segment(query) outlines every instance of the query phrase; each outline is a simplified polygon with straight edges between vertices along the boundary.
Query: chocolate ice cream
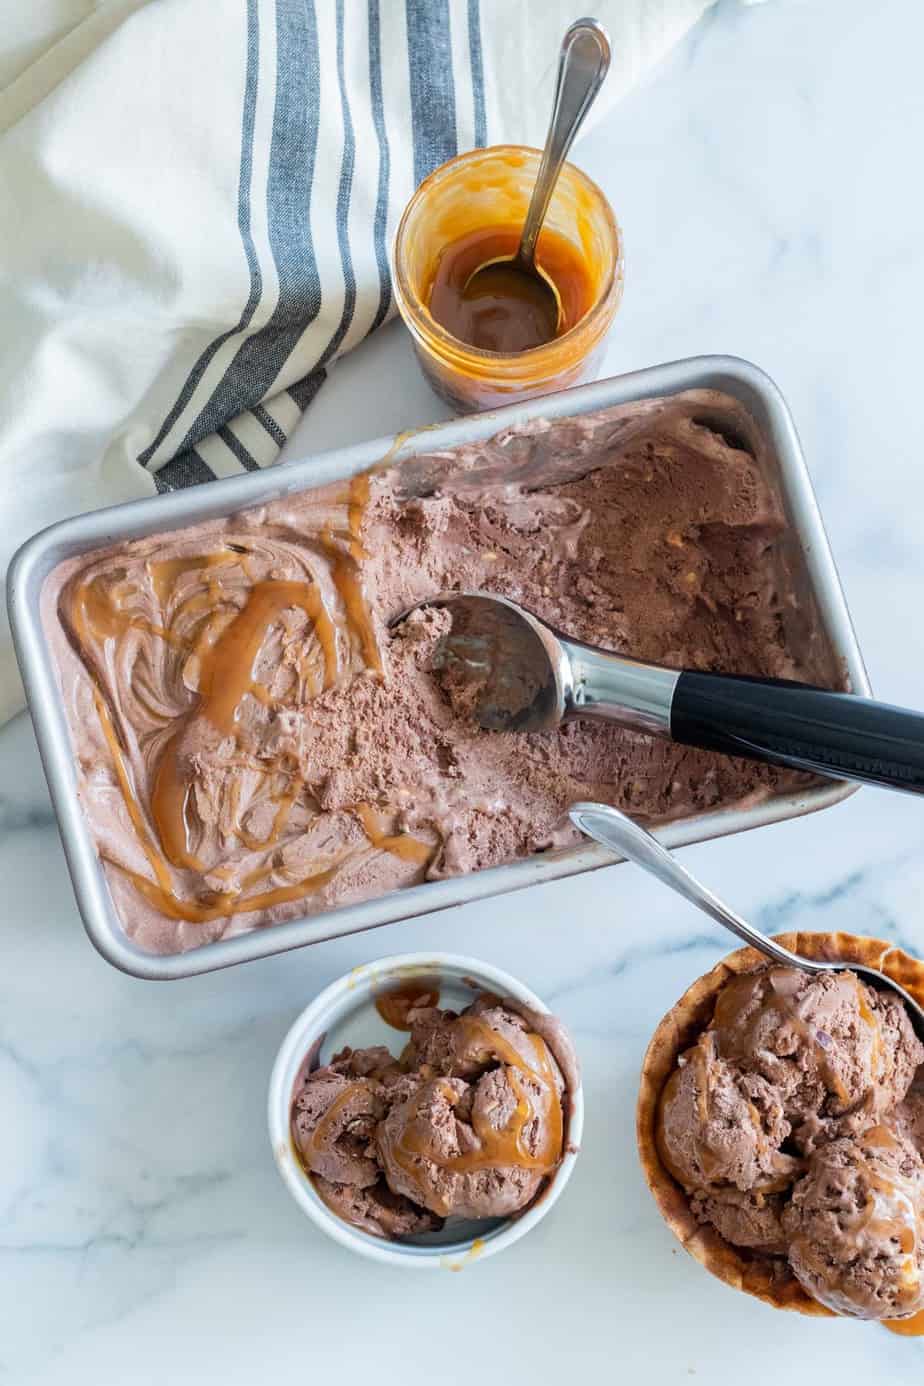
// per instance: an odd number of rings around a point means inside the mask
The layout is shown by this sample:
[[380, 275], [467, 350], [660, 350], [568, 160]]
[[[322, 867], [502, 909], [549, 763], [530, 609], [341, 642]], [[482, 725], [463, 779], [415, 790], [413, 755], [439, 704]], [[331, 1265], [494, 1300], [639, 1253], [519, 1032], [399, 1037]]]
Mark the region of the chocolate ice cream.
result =
[[691, 1204], [695, 1215], [701, 1223], [709, 1223], [728, 1241], [738, 1246], [784, 1257], [787, 1251], [787, 1237], [782, 1224], [782, 1215], [785, 1205], [784, 1195], [754, 1191], [745, 1191], [729, 1186], [698, 1190], [692, 1195]]
[[353, 1185], [332, 1183], [315, 1174], [313, 1183], [324, 1203], [340, 1218], [371, 1235], [391, 1240], [402, 1240], [441, 1230], [444, 1220], [393, 1191], [381, 1177], [374, 1186], [360, 1187]]
[[783, 1215], [790, 1267], [808, 1292], [837, 1313], [872, 1319], [905, 1317], [924, 1307], [924, 1162], [915, 1147], [886, 1125], [875, 1125], [856, 1138], [839, 1138], [815, 1151], [805, 1175], [797, 1182]]
[[715, 1031], [708, 1031], [682, 1057], [664, 1092], [660, 1133], [664, 1163], [678, 1181], [696, 1190], [731, 1185], [742, 1191], [772, 1191], [790, 1183], [796, 1161], [779, 1150], [792, 1129], [784, 1116], [782, 1103], [774, 1087], [761, 1075], [745, 1073], [719, 1057]]
[[924, 1069], [920, 1069], [916, 1075], [903, 1101], [898, 1104], [891, 1116], [891, 1123], [898, 1133], [910, 1141], [919, 1151], [924, 1151]]
[[806, 781], [795, 774], [674, 745], [612, 725], [577, 721], [548, 734], [483, 733], [445, 697], [429, 667], [445, 618], [430, 610], [390, 632], [392, 616], [448, 587], [483, 589], [511, 597], [580, 640], [666, 664], [837, 683], [816, 618], [793, 577], [781, 503], [766, 478], [759, 437], [745, 412], [724, 396], [697, 392], [508, 431], [492, 440], [415, 459], [226, 518], [68, 559], [49, 576], [42, 593], [43, 617], [58, 663], [81, 797], [124, 929], [142, 948], [173, 953], [249, 929], [374, 897], [399, 887], [474, 870], [579, 841], [563, 812], [576, 799], [604, 800], [652, 822], [758, 800]]
[[292, 1140], [321, 1197], [339, 1216], [375, 1235], [397, 1239], [439, 1229], [448, 1217], [475, 1219], [506, 1217], [523, 1210], [537, 1196], [559, 1164], [566, 1148], [569, 1099], [579, 1079], [571, 1040], [556, 1020], [492, 997], [475, 1003], [460, 1014], [432, 1007], [410, 1012], [411, 1038], [399, 1062], [383, 1047], [343, 1051], [328, 1065], [302, 1075], [292, 1100]]
[[809, 1294], [838, 1313], [870, 1318], [904, 1317], [924, 1307], [924, 1174], [920, 1086], [912, 1083], [924, 1054], [900, 998], [870, 988], [852, 972], [810, 975], [799, 969], [772, 965], [733, 976], [718, 993], [711, 1020], [694, 1045], [682, 1054], [662, 1093], [656, 1138], [664, 1167], [688, 1193], [693, 1215], [734, 1245], [768, 1257], [784, 1259]]
[[745, 1073], [763, 1076], [777, 1092], [787, 1121], [791, 1124], [793, 1145], [804, 1154], [824, 1139], [872, 1124], [902, 1100], [924, 1055], [900, 998], [869, 988], [852, 973], [823, 973], [814, 977], [794, 968], [771, 967], [732, 979], [719, 995], [712, 1024], [720, 1053]]

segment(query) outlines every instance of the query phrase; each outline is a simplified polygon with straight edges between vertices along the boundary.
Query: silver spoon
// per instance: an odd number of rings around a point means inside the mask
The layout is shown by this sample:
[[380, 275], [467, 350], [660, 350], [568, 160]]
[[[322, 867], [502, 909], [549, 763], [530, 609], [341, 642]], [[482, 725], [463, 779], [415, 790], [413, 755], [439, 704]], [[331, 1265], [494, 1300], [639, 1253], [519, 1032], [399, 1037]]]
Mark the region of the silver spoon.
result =
[[788, 681], [671, 669], [602, 650], [568, 638], [511, 600], [487, 593], [447, 592], [418, 604], [448, 608], [453, 625], [437, 649], [437, 663], [469, 688], [474, 719], [486, 730], [531, 732], [551, 729], [574, 717], [599, 718], [670, 738], [675, 742], [845, 779], [869, 782], [924, 794], [924, 715], [865, 698]]
[[516, 255], [496, 258], [478, 267], [469, 277], [462, 292], [466, 298], [516, 298], [519, 303], [529, 304], [544, 332], [538, 331], [536, 346], [557, 336], [561, 319], [561, 303], [556, 286], [535, 262], [536, 244], [558, 177], [573, 141], [606, 76], [610, 61], [610, 42], [605, 29], [595, 19], [583, 18], [570, 25], [562, 41], [553, 110], [543, 153]]
[[850, 972], [860, 975], [878, 990], [894, 993], [904, 1001], [913, 1027], [919, 1038], [924, 1039], [924, 1011], [905, 989], [885, 974], [868, 966], [842, 961], [819, 961], [799, 956], [763, 934], [736, 913], [690, 873], [652, 834], [617, 809], [606, 805], [581, 802], [570, 807], [569, 816], [578, 829], [605, 847], [638, 865], [775, 963], [798, 968], [812, 975], [824, 972]]

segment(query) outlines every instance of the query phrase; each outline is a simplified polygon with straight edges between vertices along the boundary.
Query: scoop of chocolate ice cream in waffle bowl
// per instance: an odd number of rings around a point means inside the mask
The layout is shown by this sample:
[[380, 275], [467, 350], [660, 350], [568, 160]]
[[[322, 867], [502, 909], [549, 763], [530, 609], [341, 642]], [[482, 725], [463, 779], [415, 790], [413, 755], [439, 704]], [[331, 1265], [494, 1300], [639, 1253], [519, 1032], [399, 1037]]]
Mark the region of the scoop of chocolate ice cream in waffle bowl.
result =
[[[924, 1051], [900, 998], [869, 986], [851, 972], [808, 974], [774, 964], [750, 947], [733, 952], [693, 983], [657, 1026], [643, 1061], [637, 1109], [638, 1148], [645, 1177], [665, 1221], [688, 1252], [720, 1280], [783, 1311], [898, 1321], [924, 1310], [924, 1122], [918, 1120]], [[776, 940], [801, 957], [875, 967], [900, 984], [918, 1004], [924, 1001], [924, 964], [889, 942], [837, 932], [779, 934]]]

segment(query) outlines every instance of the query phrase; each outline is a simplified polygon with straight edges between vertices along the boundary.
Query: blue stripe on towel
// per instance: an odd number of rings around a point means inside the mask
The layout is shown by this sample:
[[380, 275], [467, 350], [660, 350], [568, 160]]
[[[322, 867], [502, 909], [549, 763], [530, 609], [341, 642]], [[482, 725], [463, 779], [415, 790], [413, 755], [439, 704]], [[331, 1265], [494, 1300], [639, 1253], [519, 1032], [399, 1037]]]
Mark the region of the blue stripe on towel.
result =
[[390, 150], [385, 122], [381, 62], [381, 38], [379, 0], [368, 0], [368, 26], [370, 93], [373, 121], [379, 148], [379, 176], [373, 228], [374, 243], [380, 288], [379, 304], [370, 328], [370, 333], [381, 325], [388, 313], [391, 299], [390, 275], [386, 245], [386, 239], [390, 170]]
[[217, 430], [217, 435], [233, 454], [245, 470], [252, 471], [259, 470], [259, 465], [249, 451], [234, 434], [228, 426], [222, 425]]
[[262, 405], [258, 403], [251, 411], [254, 417], [278, 446], [282, 448], [287, 440], [287, 435], [277, 422]]
[[468, 18], [469, 52], [472, 80], [474, 115], [474, 147], [483, 148], [487, 143], [486, 112], [480, 18], [480, 0], [468, 0]]
[[241, 151], [238, 196], [238, 224], [250, 277], [249, 295], [237, 323], [214, 339], [198, 358], [179, 395], [151, 443], [138, 457], [138, 461], [146, 466], [188, 403], [214, 355], [228, 338], [245, 329], [252, 319], [262, 292], [262, 276], [250, 227], [251, 191], [254, 127], [256, 109], [259, 56], [258, 0], [247, 0], [247, 52], [242, 124]]
[[300, 410], [304, 411], [313, 400], [327, 377], [327, 370], [322, 369], [313, 371], [288, 387], [288, 393]]
[[310, 203], [318, 137], [320, 80], [317, 26], [313, 0], [277, 0], [277, 85], [267, 190], [268, 233], [279, 281], [279, 300], [266, 324], [242, 343], [228, 371], [184, 440], [184, 447], [215, 431], [224, 421], [263, 400], [308, 325], [317, 317], [321, 304], [321, 286], [310, 229]]
[[153, 474], [157, 491], [161, 493], [215, 480], [215, 474], [193, 449], [176, 456]]
[[406, 0], [406, 18], [414, 159], [415, 184], [419, 184], [432, 170], [457, 153], [456, 118], [448, 0]]
[[337, 237], [344, 279], [344, 303], [340, 321], [327, 346], [318, 359], [317, 367], [323, 367], [336, 352], [348, 330], [353, 317], [356, 299], [356, 285], [349, 240], [349, 214], [355, 158], [355, 137], [350, 110], [344, 70], [344, 0], [336, 0], [336, 46], [338, 81], [341, 104], [343, 128], [343, 152], [336, 210]]

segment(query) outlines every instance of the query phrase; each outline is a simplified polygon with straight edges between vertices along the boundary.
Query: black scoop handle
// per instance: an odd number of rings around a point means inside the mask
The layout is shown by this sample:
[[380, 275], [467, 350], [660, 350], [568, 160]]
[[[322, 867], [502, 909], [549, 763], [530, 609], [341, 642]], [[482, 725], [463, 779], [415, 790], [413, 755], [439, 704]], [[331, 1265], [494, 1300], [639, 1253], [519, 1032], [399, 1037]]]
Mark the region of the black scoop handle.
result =
[[917, 793], [924, 793], [924, 714], [850, 694], [833, 692], [793, 682], [755, 679], [739, 676], [683, 671], [678, 678], [671, 701], [670, 732], [675, 742], [810, 771], [839, 779], [856, 780]]

